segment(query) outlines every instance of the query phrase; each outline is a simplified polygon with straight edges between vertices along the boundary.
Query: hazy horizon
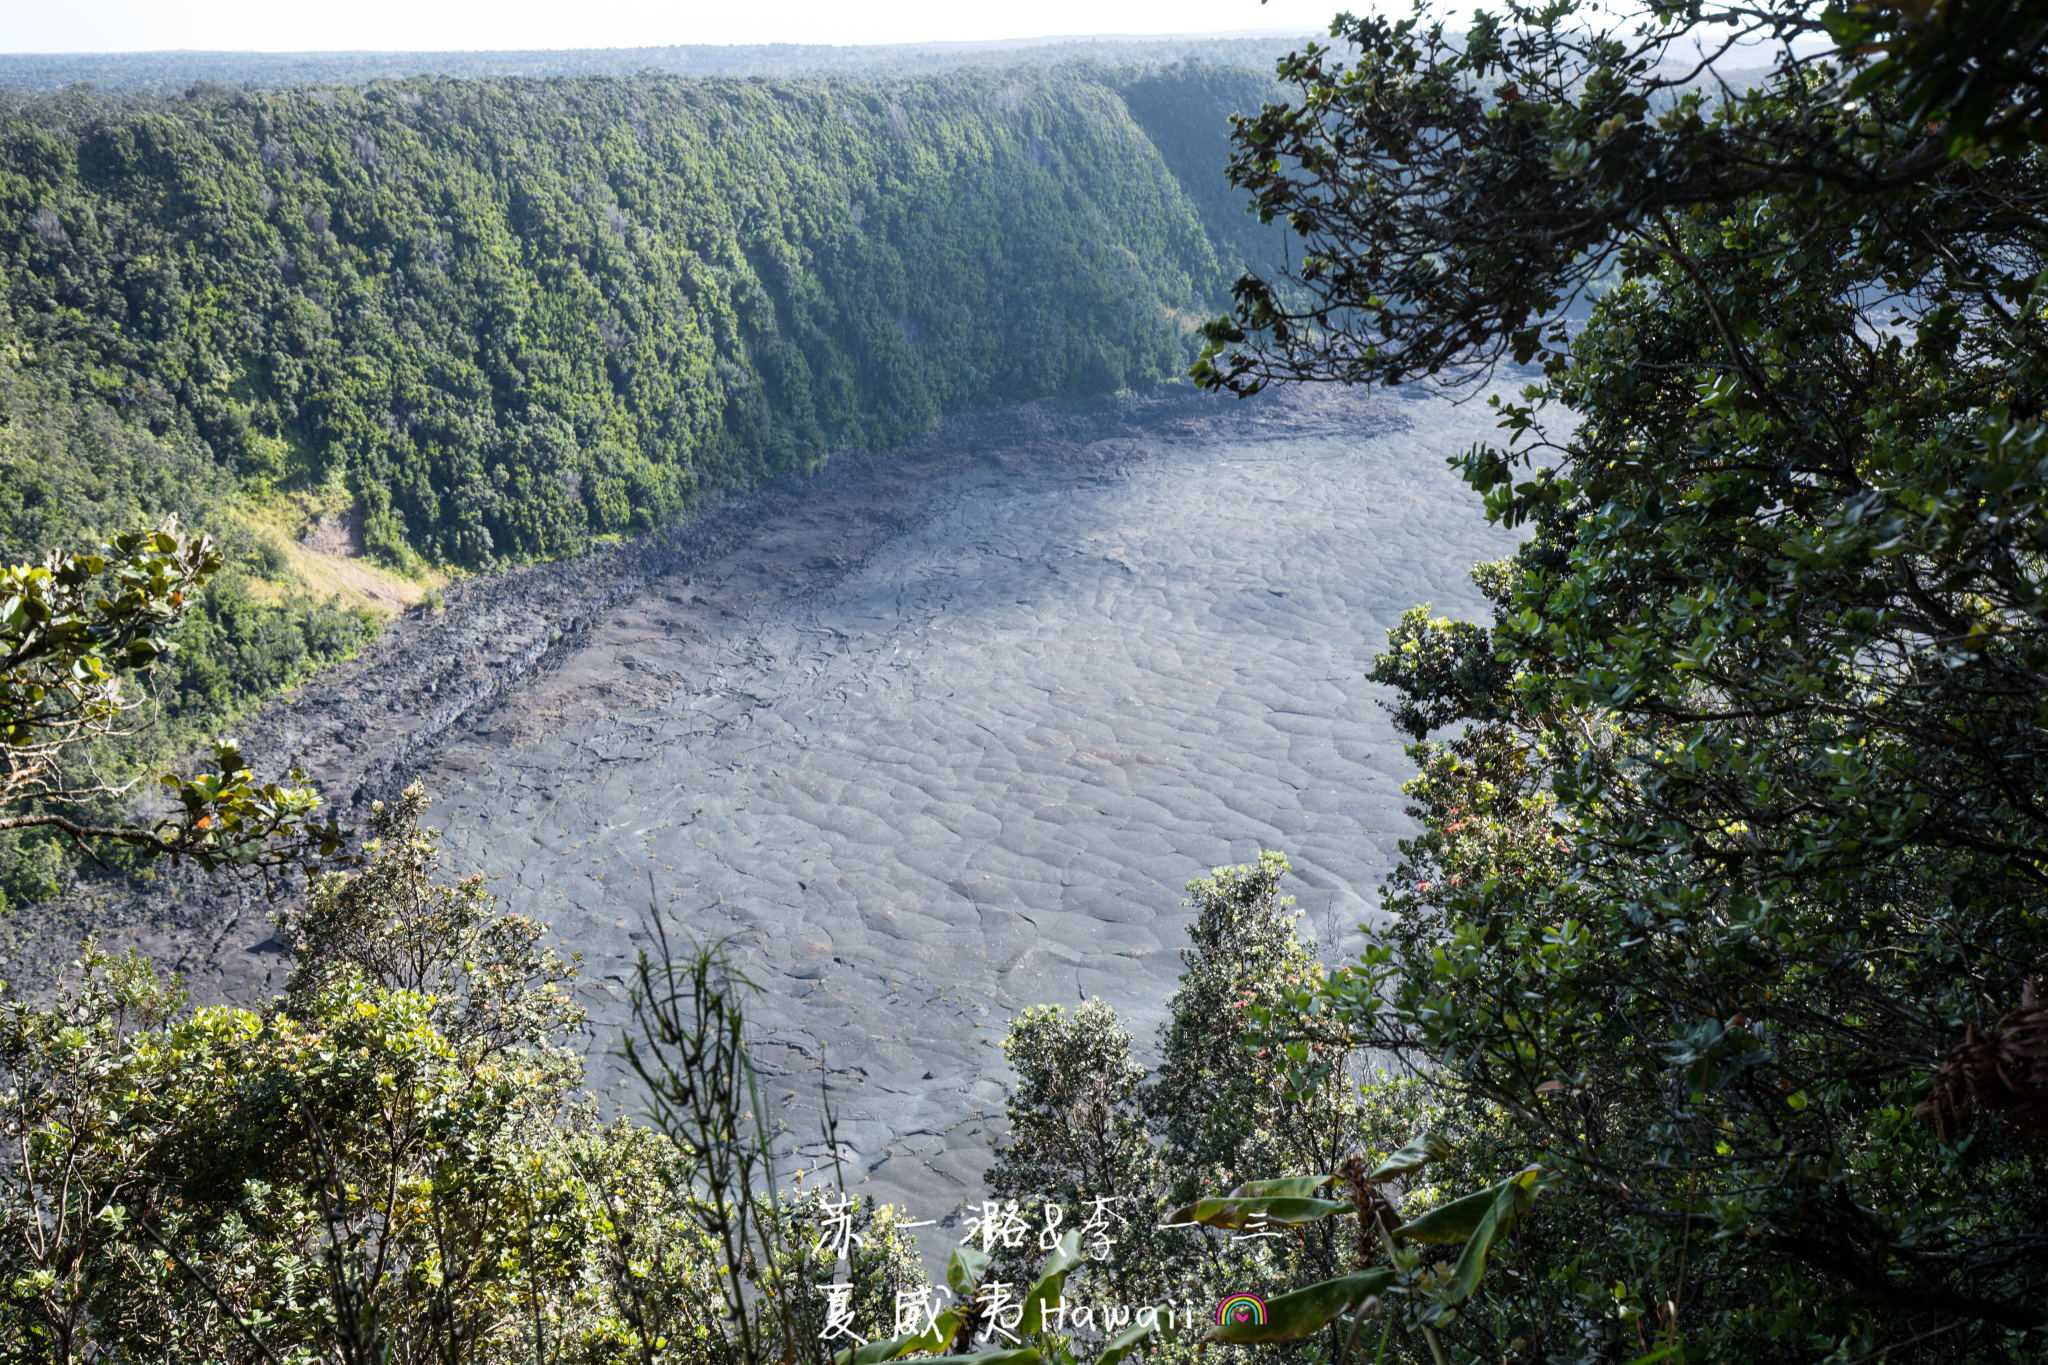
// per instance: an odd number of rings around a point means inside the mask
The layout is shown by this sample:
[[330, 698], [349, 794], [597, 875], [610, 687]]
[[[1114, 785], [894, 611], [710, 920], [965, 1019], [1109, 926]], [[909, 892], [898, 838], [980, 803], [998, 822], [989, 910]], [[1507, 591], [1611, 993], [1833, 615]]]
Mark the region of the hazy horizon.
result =
[[938, 4], [931, 0], [899, 0], [865, 5], [795, 0], [772, 8], [657, 3], [653, 0], [622, 0], [577, 11], [535, 0], [448, 0], [429, 6], [401, 0], [363, 0], [344, 8], [262, 5], [253, 0], [91, 0], [59, 8], [0, 0], [0, 53], [24, 56], [84, 56], [211, 53], [266, 54], [551, 51], [601, 51], [639, 48], [779, 45], [853, 47], [990, 43], [1017, 46], [1096, 40], [1218, 39], [1326, 31], [1340, 4], [1325, 0], [1048, 0], [1027, 10]]
[[1037, 39], [848, 44], [702, 44], [582, 48], [320, 49], [286, 51], [192, 48], [132, 52], [0, 53], [0, 88], [40, 97], [86, 86], [104, 94], [176, 97], [199, 85], [275, 89], [303, 85], [353, 85], [426, 76], [459, 79], [629, 77], [652, 71], [667, 76], [707, 78], [915, 78], [972, 68], [1052, 65], [1084, 59], [1120, 66], [1161, 66], [1180, 61], [1270, 70], [1274, 61], [1314, 35], [1304, 30], [1274, 29], [1219, 34], [1061, 35]]
[[208, 47], [29, 49], [10, 47], [0, 40], [0, 56], [36, 56], [69, 57], [233, 56], [462, 55], [508, 55], [535, 52], [559, 53], [656, 51], [702, 49], [847, 49], [988, 50], [1090, 43], [1119, 44], [1182, 41], [1219, 41], [1301, 37], [1309, 31], [1282, 26], [1223, 30], [1097, 33], [1059, 33], [1006, 38], [913, 40], [859, 43], [810, 43], [794, 41], [546, 45], [522, 47], [501, 45], [441, 48], [361, 46], [300, 48]]

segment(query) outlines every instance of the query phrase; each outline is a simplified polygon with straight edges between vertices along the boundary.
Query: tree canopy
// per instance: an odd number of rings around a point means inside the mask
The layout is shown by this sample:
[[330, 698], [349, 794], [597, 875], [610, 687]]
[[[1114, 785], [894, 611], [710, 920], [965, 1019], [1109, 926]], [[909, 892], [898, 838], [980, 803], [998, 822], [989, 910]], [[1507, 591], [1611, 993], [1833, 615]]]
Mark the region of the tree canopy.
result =
[[183, 536], [173, 524], [157, 531], [124, 533], [93, 554], [48, 553], [43, 562], [0, 570], [0, 830], [59, 830], [82, 846], [129, 845], [148, 857], [190, 858], [206, 867], [270, 868], [315, 863], [339, 851], [348, 836], [337, 824], [313, 821], [319, 797], [307, 788], [257, 781], [230, 740], [214, 746], [215, 771], [161, 777], [170, 809], [155, 821], [81, 822], [82, 811], [128, 795], [136, 780], [114, 782], [66, 754], [121, 735], [130, 715], [145, 703], [136, 684], [175, 650], [174, 635], [223, 561], [208, 538]]
[[1616, 1230], [1599, 1249], [1549, 1260], [1543, 1350], [1618, 1349], [1617, 1313], [1690, 1360], [1898, 1350], [1890, 1359], [2005, 1359], [2048, 1320], [2048, 1253], [2037, 1155], [2048, 1093], [2034, 987], [2048, 957], [2048, 635], [2048, 434], [2042, 426], [2048, 295], [2042, 216], [2042, 7], [1779, 4], [1737, 7], [1498, 6], [1458, 33], [1428, 17], [1340, 19], [1349, 53], [1316, 46], [1282, 64], [1294, 98], [1238, 122], [1232, 177], [1300, 238], [1289, 277], [1239, 281], [1232, 315], [1210, 324], [1201, 380], [1245, 393], [1279, 379], [1468, 384], [1504, 359], [1542, 367], [1520, 399], [1499, 400], [1503, 436], [1453, 461], [1499, 522], [1526, 530], [1519, 553], [1474, 575], [1496, 607], [1487, 626], [1408, 615], [1377, 666], [1423, 771], [1409, 788], [1425, 826], [1387, 890], [1392, 923], [1359, 963], [1270, 1016], [1274, 1029], [1387, 1049], [1510, 1116], [1526, 1152], [1563, 1176], [1556, 1220]]

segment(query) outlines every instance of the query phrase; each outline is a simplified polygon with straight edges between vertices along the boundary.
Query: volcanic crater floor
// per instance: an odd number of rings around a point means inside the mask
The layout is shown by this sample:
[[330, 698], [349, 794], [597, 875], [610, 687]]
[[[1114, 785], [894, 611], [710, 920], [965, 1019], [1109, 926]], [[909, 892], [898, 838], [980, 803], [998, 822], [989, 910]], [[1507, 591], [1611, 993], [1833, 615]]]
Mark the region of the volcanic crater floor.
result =
[[[636, 1109], [638, 1089], [617, 1057], [637, 962], [657, 915], [672, 941], [721, 939], [759, 989], [749, 1013], [787, 1169], [828, 1163], [824, 1105], [848, 1187], [948, 1225], [980, 1189], [1003, 1120], [1005, 1024], [1022, 1007], [1103, 999], [1119, 1011], [1149, 1061], [1186, 944], [1185, 884], [1215, 867], [1285, 853], [1302, 930], [1334, 961], [1354, 948], [1410, 825], [1399, 786], [1413, 771], [1366, 670], [1406, 607], [1484, 620], [1468, 568], [1513, 549], [1444, 460], [1492, 431], [1488, 408], [1405, 389], [1386, 396], [1301, 388], [1238, 403], [1179, 390], [1146, 397], [1007, 409], [955, 419], [909, 448], [874, 457], [840, 454], [822, 472], [720, 500], [691, 521], [620, 549], [454, 585], [445, 612], [409, 612], [366, 652], [248, 719], [244, 746], [268, 772], [299, 763], [349, 821], [415, 776], [429, 788], [450, 876], [481, 872], [507, 908], [548, 923], [559, 946], [579, 953], [589, 1086], [611, 1110]], [[185, 873], [109, 895], [89, 888], [8, 921], [0, 947], [17, 982], [37, 991], [88, 932], [181, 970], [196, 1002], [260, 1003], [281, 987], [286, 966], [264, 902], [247, 888]]]
[[803, 1167], [826, 1161], [824, 1102], [848, 1183], [930, 1219], [977, 1198], [1004, 1103], [1003, 1029], [1021, 1007], [1101, 998], [1118, 1009], [1149, 1056], [1185, 946], [1184, 884], [1214, 867], [1284, 852], [1304, 931], [1335, 958], [1374, 906], [1409, 824], [1399, 788], [1412, 769], [1365, 672], [1405, 607], [1483, 619], [1468, 567], [1513, 548], [1443, 461], [1488, 429], [1483, 405], [1326, 393], [1073, 444], [1034, 441], [951, 460], [939, 446], [894, 467], [881, 458], [857, 495], [812, 497], [767, 517], [728, 555], [652, 582], [552, 666], [445, 742], [423, 770], [453, 867], [482, 872], [509, 908], [539, 918], [583, 958], [583, 995], [593, 1014], [591, 1080], [627, 1100], [633, 1088], [611, 1057], [652, 914], [678, 939], [729, 937], [736, 962], [762, 989], [750, 1007], [776, 1118]]

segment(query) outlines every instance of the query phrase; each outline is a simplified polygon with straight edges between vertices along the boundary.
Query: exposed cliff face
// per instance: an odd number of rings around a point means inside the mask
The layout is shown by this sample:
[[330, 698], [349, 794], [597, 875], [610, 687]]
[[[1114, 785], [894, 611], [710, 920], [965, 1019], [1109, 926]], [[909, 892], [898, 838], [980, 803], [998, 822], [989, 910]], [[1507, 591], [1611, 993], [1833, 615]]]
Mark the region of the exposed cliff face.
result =
[[[124, 102], [69, 95], [9, 103], [0, 137], [0, 252], [9, 266], [0, 341], [31, 366], [66, 379], [75, 400], [202, 447], [243, 488], [346, 486], [372, 554], [477, 569], [576, 552], [596, 537], [665, 524], [700, 493], [814, 467], [836, 449], [883, 449], [928, 429], [942, 415], [1016, 401], [1116, 392], [1180, 373], [1190, 356], [1193, 323], [1219, 305], [1229, 280], [1215, 247], [1216, 186], [1189, 193], [1190, 147], [1222, 144], [1231, 79], [1148, 77], [1135, 120], [1109, 72], [1024, 70], [891, 82], [636, 79], [417, 81], [259, 93], [212, 89], [175, 102]], [[1233, 223], [1224, 255], [1233, 268], [1247, 254]]]

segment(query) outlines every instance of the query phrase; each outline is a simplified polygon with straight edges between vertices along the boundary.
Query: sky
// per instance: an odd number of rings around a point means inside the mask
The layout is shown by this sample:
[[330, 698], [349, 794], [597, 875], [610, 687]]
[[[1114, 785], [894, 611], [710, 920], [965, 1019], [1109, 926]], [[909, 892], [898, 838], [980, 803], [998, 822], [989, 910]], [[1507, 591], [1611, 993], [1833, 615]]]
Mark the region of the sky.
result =
[[146, 51], [171, 49], [256, 51], [600, 48], [705, 44], [804, 43], [855, 44], [1038, 38], [1052, 36], [1182, 34], [1283, 30], [1293, 34], [1322, 32], [1344, 0], [1054, 0], [1024, 6], [942, 0], [572, 0], [204, 0], [0, 0], [0, 51], [21, 53]]

